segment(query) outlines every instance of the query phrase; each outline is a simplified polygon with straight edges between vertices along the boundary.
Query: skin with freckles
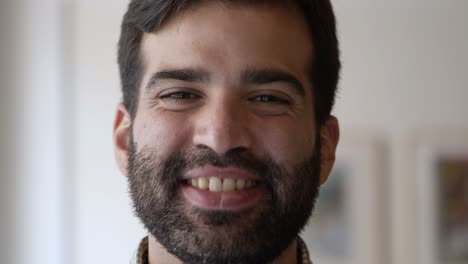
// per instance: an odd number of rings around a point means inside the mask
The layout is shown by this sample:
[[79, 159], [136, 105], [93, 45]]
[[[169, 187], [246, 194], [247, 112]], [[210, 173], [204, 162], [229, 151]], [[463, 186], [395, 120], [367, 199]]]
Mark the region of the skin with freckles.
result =
[[[317, 127], [314, 116], [313, 89], [308, 74], [314, 51], [306, 23], [299, 12], [294, 8], [251, 6], [228, 7], [215, 2], [206, 2], [181, 13], [167, 21], [158, 32], [143, 35], [141, 55], [144, 67], [136, 115], [133, 121], [122, 103], [118, 107], [114, 128], [114, 139], [117, 161], [123, 173], [129, 177], [130, 189], [137, 213], [151, 234], [149, 252], [151, 263], [197, 263], [296, 263], [296, 243], [294, 239], [311, 214], [319, 186], [325, 182], [333, 165], [339, 133], [337, 120], [332, 115], [322, 127]], [[183, 178], [195, 169], [203, 170], [208, 168], [237, 169], [262, 183], [255, 189], [258, 199], [250, 203], [236, 205], [236, 210], [213, 210], [194, 204], [184, 192]], [[208, 197], [197, 190], [201, 197]]]

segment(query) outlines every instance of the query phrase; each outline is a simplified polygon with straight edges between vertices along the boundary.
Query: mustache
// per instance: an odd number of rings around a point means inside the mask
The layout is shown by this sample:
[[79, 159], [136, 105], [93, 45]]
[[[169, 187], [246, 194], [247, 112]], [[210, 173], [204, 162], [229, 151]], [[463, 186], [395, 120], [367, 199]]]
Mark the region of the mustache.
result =
[[203, 149], [194, 149], [183, 152], [177, 152], [170, 156], [166, 161], [164, 171], [169, 172], [176, 177], [176, 180], [181, 180], [184, 173], [189, 170], [195, 168], [209, 165], [220, 168], [235, 167], [256, 175], [261, 179], [267, 181], [271, 181], [272, 176], [283, 170], [281, 167], [276, 164], [272, 158], [268, 157], [258, 158], [250, 152], [242, 149], [233, 149], [223, 154], [219, 154], [208, 148]]

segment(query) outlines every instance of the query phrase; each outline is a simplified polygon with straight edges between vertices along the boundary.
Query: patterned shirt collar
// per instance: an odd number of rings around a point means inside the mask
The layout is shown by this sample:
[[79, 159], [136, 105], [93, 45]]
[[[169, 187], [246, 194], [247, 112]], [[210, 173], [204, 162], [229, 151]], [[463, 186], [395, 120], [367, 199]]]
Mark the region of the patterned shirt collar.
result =
[[[148, 257], [148, 237], [144, 237], [141, 241], [135, 254], [131, 262], [131, 264], [149, 264]], [[298, 248], [297, 247], [298, 254], [298, 264], [312, 264], [307, 247], [304, 241], [299, 237], [297, 239], [298, 244], [297, 242]]]

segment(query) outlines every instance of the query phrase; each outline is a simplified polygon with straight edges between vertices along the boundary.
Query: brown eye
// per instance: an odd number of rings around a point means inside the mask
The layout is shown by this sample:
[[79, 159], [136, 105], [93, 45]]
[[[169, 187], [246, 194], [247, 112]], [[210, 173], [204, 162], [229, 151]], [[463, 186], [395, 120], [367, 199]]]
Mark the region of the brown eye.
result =
[[285, 99], [286, 96], [282, 96], [270, 94], [258, 94], [250, 97], [249, 99], [251, 109], [257, 113], [261, 115], [270, 116], [282, 115], [290, 110], [293, 104], [291, 100]]
[[199, 96], [189, 92], [177, 91], [179, 92], [175, 92], [160, 96], [161, 99], [165, 99], [182, 100], [193, 100], [199, 98]]
[[157, 97], [160, 102], [162, 107], [168, 110], [175, 111], [184, 111], [192, 109], [201, 105], [203, 101], [203, 95], [200, 93], [192, 89], [171, 89], [163, 92]]
[[258, 95], [260, 96], [256, 96], [250, 99], [251, 101], [263, 103], [276, 103], [285, 104], [289, 104], [291, 103], [287, 100], [285, 100], [276, 96], [270, 95]]

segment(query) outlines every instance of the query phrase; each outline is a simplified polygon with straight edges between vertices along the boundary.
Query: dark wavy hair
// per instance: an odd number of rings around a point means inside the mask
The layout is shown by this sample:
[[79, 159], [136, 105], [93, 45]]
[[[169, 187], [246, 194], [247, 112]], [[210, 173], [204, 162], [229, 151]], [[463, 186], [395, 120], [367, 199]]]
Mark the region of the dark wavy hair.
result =
[[[330, 0], [277, 0], [273, 1], [259, 0], [217, 0], [230, 4], [243, 4], [247, 5], [260, 4], [268, 5], [289, 4], [294, 4], [298, 6], [306, 19], [313, 41], [315, 54], [310, 69], [314, 98], [316, 119], [319, 125], [323, 124], [329, 116], [333, 106], [339, 78], [339, 72], [341, 68], [335, 18]], [[140, 50], [143, 33], [149, 33], [158, 31], [164, 22], [169, 18], [176, 15], [192, 5], [201, 2], [200, 0], [131, 0], [121, 26], [121, 33], [118, 45], [118, 60], [124, 104], [132, 119], [135, 118], [138, 100], [140, 82], [142, 78], [143, 68], [140, 56]]]

